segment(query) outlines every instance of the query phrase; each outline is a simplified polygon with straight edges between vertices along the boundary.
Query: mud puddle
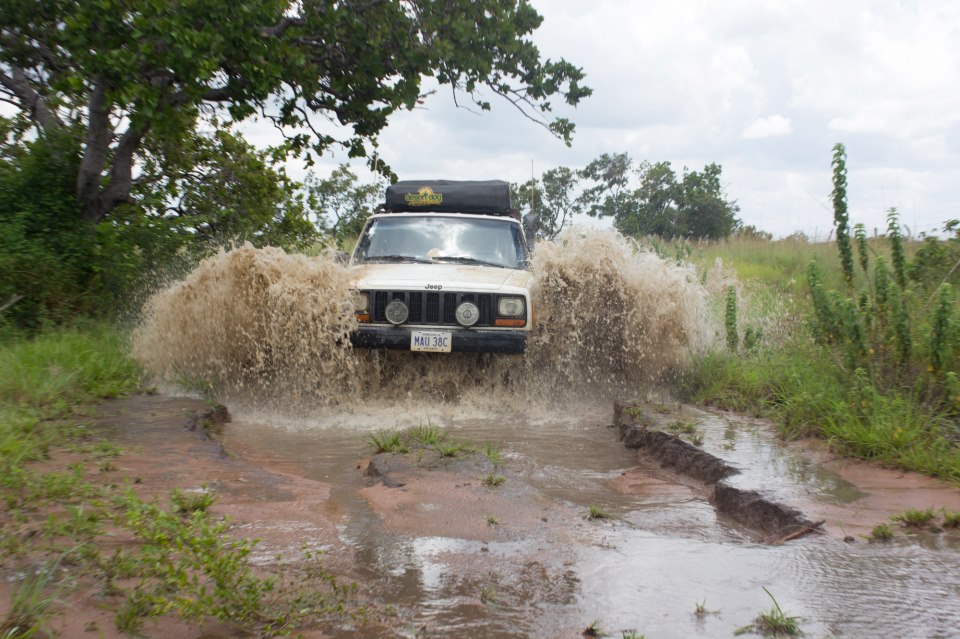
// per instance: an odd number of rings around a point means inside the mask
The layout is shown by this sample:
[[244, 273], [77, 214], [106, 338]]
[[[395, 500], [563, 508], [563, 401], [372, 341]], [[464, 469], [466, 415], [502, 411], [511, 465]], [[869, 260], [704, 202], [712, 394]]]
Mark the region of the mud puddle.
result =
[[[662, 469], [623, 446], [611, 427], [610, 405], [581, 406], [552, 414], [512, 412], [458, 414], [426, 411], [415, 421], [394, 419], [390, 408], [297, 419], [263, 415], [240, 415], [224, 428], [223, 443], [242, 457], [256, 452], [264, 463], [331, 487], [323, 509], [335, 528], [335, 538], [323, 542], [350, 555], [353, 575], [371, 587], [378, 601], [397, 611], [396, 627], [378, 636], [575, 637], [594, 621], [611, 637], [633, 629], [649, 637], [729, 636], [772, 605], [762, 588], [768, 589], [787, 613], [798, 617], [807, 636], [950, 637], [960, 625], [960, 545], [956, 534], [905, 536], [886, 544], [845, 543], [842, 536], [857, 531], [858, 503], [873, 499], [871, 526], [886, 520], [892, 506], [833, 469], [814, 463], [803, 451], [782, 447], [760, 423], [734, 416], [694, 411], [707, 445], [716, 445], [749, 470], [744, 473], [806, 509], [809, 515], [830, 517], [827, 532], [777, 546], [761, 543], [754, 531], [716, 513], [703, 486]], [[381, 428], [408, 427], [423, 422], [445, 427], [456, 439], [500, 445], [505, 483], [495, 488], [484, 486], [481, 478], [491, 471], [481, 463], [428, 470], [411, 463], [392, 472], [392, 483], [363, 474], [370, 454], [363, 438]], [[587, 520], [589, 506], [601, 507], [612, 519]], [[694, 608], [703, 601], [710, 614], [697, 618]], [[956, 491], [946, 490], [937, 496], [956, 500]], [[960, 505], [940, 501], [911, 507]]]

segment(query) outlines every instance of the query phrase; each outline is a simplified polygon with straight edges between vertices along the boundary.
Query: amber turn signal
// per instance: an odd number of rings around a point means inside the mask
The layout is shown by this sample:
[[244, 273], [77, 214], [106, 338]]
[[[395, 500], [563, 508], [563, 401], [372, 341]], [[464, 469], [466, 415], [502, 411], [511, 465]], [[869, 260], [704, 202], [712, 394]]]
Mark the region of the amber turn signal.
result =
[[526, 324], [526, 319], [495, 319], [495, 326], [500, 327], [524, 327]]
[[368, 323], [370, 322], [370, 318], [369, 314], [363, 313], [356, 313], [355, 316], [358, 322], [363, 323]]

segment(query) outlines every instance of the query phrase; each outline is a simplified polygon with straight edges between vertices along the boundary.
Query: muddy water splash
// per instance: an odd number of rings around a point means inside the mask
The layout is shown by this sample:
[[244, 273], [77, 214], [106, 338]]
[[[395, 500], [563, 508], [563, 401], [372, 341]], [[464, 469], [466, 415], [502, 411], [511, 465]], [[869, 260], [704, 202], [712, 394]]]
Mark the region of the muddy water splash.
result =
[[559, 236], [556, 242], [539, 244], [533, 262], [535, 278], [534, 303], [536, 326], [526, 358], [530, 372], [552, 386], [566, 389], [579, 387], [592, 392], [602, 388], [618, 389], [631, 388], [655, 380], [666, 371], [678, 365], [691, 349], [705, 344], [710, 334], [704, 310], [705, 294], [692, 269], [671, 264], [612, 231], [575, 229]]
[[374, 397], [401, 401], [414, 395], [445, 401], [470, 401], [490, 404], [545, 401], [606, 396], [653, 380], [679, 363], [690, 349], [705, 342], [709, 334], [704, 311], [704, 292], [691, 270], [670, 264], [611, 231], [573, 229], [554, 241], [539, 244], [531, 267], [535, 277], [533, 306], [535, 326], [525, 356], [482, 360], [473, 354], [429, 354], [352, 350], [347, 336], [356, 327], [350, 309], [350, 271], [327, 256], [313, 258], [287, 254], [280, 249], [243, 247], [208, 258], [184, 280], [154, 295], [144, 307], [143, 320], [134, 337], [134, 355], [160, 380], [204, 385], [218, 393], [285, 405], [341, 404], [344, 398]]
[[351, 308], [344, 307], [349, 299], [349, 273], [331, 259], [288, 254], [277, 248], [256, 249], [248, 245], [205, 259], [187, 278], [153, 295], [144, 306], [142, 322], [133, 335], [133, 355], [160, 380], [232, 393], [283, 397], [298, 401], [324, 400], [329, 397], [354, 390], [356, 358], [349, 343], [349, 333], [357, 326]]

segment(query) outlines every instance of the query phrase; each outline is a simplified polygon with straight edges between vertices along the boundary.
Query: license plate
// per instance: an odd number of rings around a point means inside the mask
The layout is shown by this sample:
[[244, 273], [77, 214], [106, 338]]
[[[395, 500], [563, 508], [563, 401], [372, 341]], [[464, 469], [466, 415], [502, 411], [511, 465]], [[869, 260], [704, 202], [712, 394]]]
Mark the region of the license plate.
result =
[[434, 352], [451, 352], [452, 340], [452, 333], [448, 331], [412, 331], [411, 336], [411, 351]]

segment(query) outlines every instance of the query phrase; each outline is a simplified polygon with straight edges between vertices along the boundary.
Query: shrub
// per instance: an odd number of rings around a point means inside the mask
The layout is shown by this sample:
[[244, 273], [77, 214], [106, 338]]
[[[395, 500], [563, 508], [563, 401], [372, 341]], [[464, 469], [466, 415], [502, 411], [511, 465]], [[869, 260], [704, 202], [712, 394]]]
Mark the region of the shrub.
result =
[[20, 327], [36, 328], [47, 321], [60, 322], [77, 312], [90, 310], [89, 286], [92, 274], [91, 266], [95, 234], [93, 226], [83, 221], [79, 205], [73, 195], [74, 186], [69, 178], [78, 159], [77, 147], [70, 140], [55, 138], [32, 143], [13, 161], [0, 161], [0, 306], [19, 297], [2, 315]]

